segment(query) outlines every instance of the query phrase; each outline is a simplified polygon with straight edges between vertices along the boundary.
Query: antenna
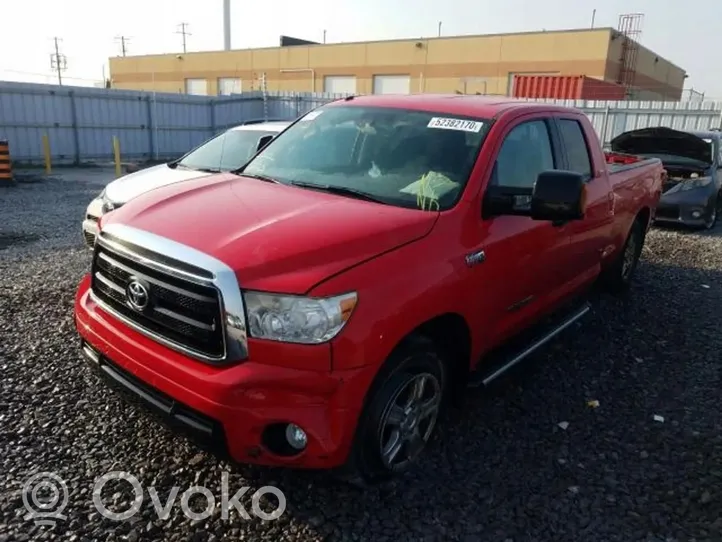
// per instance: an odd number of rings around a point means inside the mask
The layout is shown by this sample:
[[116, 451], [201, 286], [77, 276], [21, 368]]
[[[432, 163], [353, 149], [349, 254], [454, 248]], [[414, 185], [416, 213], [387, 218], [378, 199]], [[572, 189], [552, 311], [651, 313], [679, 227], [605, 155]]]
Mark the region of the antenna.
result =
[[127, 46], [130, 41], [130, 38], [126, 36], [121, 35], [115, 37], [115, 41], [120, 44], [120, 51], [122, 56], [125, 57], [127, 52]]
[[62, 86], [62, 72], [67, 70], [67, 58], [64, 54], [60, 53], [59, 43], [62, 39], [54, 36], [54, 53], [51, 53], [50, 57], [51, 63], [51, 70], [57, 71], [58, 80], [58, 84]]
[[180, 29], [175, 33], [183, 35], [182, 36], [183, 53], [187, 53], [187, 49], [186, 36], [191, 36], [191, 33], [187, 31], [189, 24], [185, 22], [183, 22], [178, 25]]

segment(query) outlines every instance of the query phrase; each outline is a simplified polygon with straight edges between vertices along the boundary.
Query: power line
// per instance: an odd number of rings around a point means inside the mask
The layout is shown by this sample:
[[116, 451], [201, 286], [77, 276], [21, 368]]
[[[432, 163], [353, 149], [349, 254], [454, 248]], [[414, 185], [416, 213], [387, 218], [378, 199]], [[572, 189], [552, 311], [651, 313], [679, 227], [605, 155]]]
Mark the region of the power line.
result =
[[51, 53], [50, 57], [51, 61], [51, 69], [57, 72], [58, 84], [62, 86], [62, 72], [67, 70], [67, 58], [64, 54], [60, 53], [59, 42], [62, 41], [59, 37], [54, 37], [54, 53]]
[[[46, 72], [36, 72], [10, 69], [0, 68], [0, 74], [4, 73], [20, 75], [42, 77], [47, 79], [50, 75]], [[65, 75], [63, 79], [66, 80], [72, 80], [92, 82], [100, 82], [100, 79], [81, 77], [77, 77]]]
[[120, 46], [121, 54], [124, 58], [125, 57], [127, 52], [127, 45], [130, 41], [130, 38], [126, 36], [120, 35], [115, 38], [115, 40]]
[[189, 24], [185, 22], [183, 22], [178, 25], [180, 29], [174, 33], [183, 35], [182, 36], [183, 53], [187, 53], [187, 49], [186, 36], [193, 35], [187, 31]]

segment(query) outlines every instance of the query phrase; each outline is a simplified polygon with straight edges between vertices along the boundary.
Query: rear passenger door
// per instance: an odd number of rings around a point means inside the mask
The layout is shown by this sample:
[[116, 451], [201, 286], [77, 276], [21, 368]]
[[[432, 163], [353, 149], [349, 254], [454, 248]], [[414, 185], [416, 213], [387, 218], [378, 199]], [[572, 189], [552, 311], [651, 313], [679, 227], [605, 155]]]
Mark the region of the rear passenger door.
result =
[[595, 171], [590, 144], [584, 130], [584, 126], [577, 116], [560, 116], [556, 121], [564, 153], [565, 169], [581, 174], [585, 179], [587, 194], [586, 212], [584, 220], [569, 222], [568, 228], [571, 238], [569, 263], [571, 267], [573, 282], [584, 282], [589, 278], [596, 276], [606, 246], [611, 238], [613, 223], [613, 196], [605, 168]]

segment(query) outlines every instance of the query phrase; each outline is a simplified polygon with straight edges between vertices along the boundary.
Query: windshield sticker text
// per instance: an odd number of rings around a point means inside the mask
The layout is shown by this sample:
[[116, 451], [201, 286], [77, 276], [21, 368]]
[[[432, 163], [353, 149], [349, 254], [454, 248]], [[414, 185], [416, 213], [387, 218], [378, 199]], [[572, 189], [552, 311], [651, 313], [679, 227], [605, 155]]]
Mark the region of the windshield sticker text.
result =
[[433, 117], [429, 122], [427, 126], [429, 128], [434, 128], [454, 130], [478, 133], [484, 127], [482, 122], [461, 119]]

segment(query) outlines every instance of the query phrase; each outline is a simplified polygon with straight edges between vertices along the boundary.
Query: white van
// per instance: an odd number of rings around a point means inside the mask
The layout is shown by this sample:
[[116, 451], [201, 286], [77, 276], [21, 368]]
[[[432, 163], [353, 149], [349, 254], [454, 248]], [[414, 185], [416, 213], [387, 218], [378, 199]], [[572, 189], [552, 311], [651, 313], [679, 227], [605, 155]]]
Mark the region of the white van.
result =
[[212, 138], [180, 158], [171, 162], [147, 168], [121, 177], [109, 183], [101, 193], [88, 206], [82, 228], [85, 242], [91, 249], [94, 245], [99, 218], [104, 214], [121, 206], [133, 198], [153, 189], [171, 184], [240, 168], [253, 155], [291, 123], [284, 121], [271, 121], [273, 122], [250, 123], [234, 127]]

